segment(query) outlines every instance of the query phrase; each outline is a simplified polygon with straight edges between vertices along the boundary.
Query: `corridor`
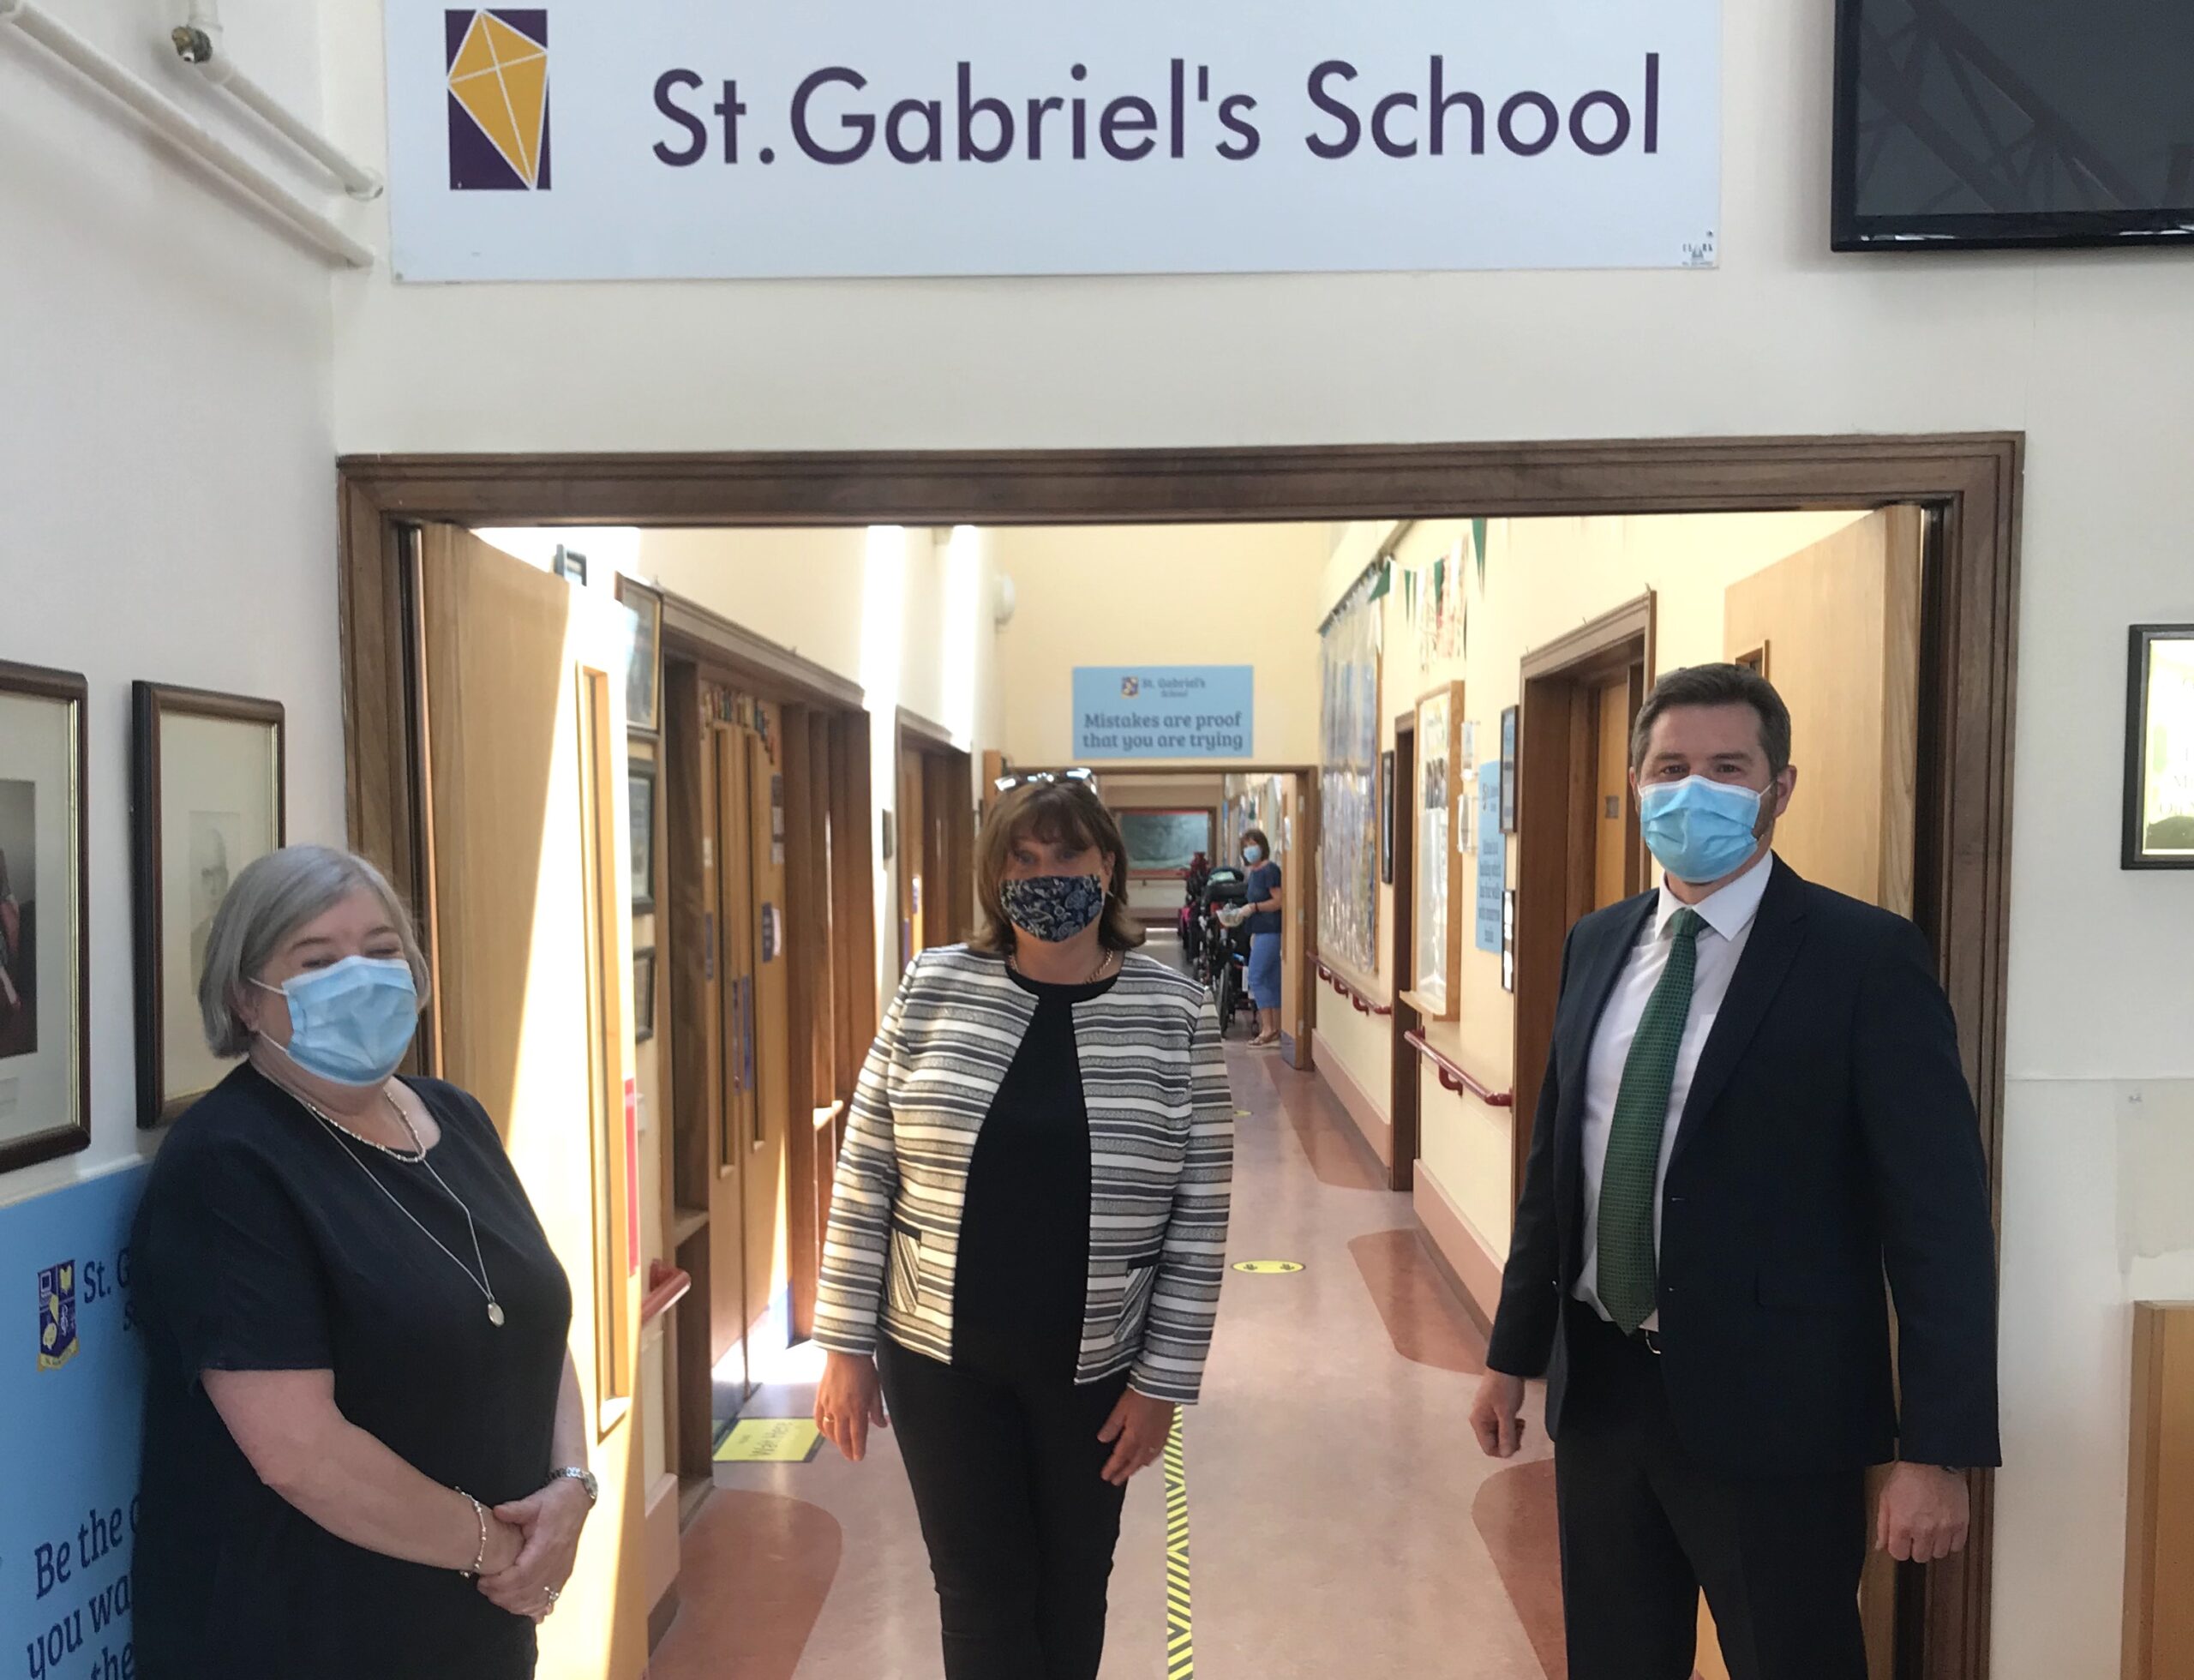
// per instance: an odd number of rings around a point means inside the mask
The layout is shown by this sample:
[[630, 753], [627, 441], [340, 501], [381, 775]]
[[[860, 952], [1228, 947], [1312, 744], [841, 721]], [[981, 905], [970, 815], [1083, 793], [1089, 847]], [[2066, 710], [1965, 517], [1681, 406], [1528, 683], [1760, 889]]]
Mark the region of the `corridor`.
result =
[[[1228, 1050], [1239, 1124], [1232, 1261], [1297, 1261], [1300, 1273], [1229, 1274], [1204, 1404], [1187, 1415], [1185, 1446], [1193, 1604], [1193, 1667], [1167, 1665], [1166, 1501], [1161, 1467], [1146, 1473], [1131, 1491], [1112, 1587], [1112, 1632], [1103, 1680], [1261, 1680], [1438, 1676], [1470, 1680], [1562, 1680], [1550, 1465], [1535, 1413], [1526, 1454], [1506, 1467], [1481, 1457], [1465, 1419], [1484, 1344], [1423, 1252], [1404, 1197], [1390, 1193], [1338, 1105], [1316, 1078], [1237, 1045]], [[680, 1617], [654, 1654], [650, 1680], [827, 1680], [854, 1675], [932, 1680], [939, 1674], [935, 1606], [910, 1498], [889, 1435], [864, 1466], [848, 1466], [827, 1445], [806, 1465], [718, 1466], [717, 1489], [686, 1533]], [[815, 1353], [806, 1349], [748, 1406], [748, 1418], [807, 1417]]]

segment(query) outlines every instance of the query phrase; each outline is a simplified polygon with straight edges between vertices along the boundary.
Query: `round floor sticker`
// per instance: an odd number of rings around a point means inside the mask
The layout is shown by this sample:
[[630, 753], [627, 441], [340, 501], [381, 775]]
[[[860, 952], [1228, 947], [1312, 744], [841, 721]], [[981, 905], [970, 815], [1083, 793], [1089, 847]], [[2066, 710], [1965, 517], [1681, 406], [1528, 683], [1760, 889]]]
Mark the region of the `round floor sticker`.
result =
[[1232, 1268], [1237, 1272], [1252, 1275], [1281, 1275], [1300, 1273], [1305, 1269], [1302, 1263], [1283, 1260], [1251, 1260], [1236, 1263]]

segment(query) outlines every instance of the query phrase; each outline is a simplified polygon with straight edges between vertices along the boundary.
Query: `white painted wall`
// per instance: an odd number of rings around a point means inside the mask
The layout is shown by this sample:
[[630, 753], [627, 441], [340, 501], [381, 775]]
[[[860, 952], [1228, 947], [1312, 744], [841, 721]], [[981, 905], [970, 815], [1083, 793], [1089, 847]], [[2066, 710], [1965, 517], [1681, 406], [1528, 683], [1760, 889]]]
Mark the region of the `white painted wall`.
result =
[[[89, 682], [88, 813], [93, 1143], [88, 1152], [0, 1178], [1, 1205], [137, 1161], [146, 1147], [136, 1128], [129, 849], [130, 682], [140, 678], [274, 698], [288, 708], [290, 836], [340, 844], [345, 828], [335, 588], [329, 286], [324, 265], [158, 148], [11, 27], [0, 32], [0, 658], [82, 672]], [[165, 38], [182, 8], [147, 1], [49, 0], [51, 9], [250, 150], [251, 133], [178, 65]], [[257, 78], [305, 113], [319, 103], [318, 9], [270, 0], [231, 0], [227, 28]]]

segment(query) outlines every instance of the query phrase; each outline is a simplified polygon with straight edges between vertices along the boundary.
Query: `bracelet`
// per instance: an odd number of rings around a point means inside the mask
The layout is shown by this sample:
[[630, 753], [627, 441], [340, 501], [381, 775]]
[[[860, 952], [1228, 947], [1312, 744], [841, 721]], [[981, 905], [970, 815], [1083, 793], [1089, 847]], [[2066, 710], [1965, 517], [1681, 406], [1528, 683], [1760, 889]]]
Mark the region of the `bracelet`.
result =
[[480, 1501], [459, 1488], [459, 1494], [466, 1499], [472, 1508], [478, 1525], [478, 1547], [473, 1564], [470, 1571], [459, 1570], [461, 1579], [477, 1580], [483, 1566], [489, 1538], [489, 1530], [486, 1509]]

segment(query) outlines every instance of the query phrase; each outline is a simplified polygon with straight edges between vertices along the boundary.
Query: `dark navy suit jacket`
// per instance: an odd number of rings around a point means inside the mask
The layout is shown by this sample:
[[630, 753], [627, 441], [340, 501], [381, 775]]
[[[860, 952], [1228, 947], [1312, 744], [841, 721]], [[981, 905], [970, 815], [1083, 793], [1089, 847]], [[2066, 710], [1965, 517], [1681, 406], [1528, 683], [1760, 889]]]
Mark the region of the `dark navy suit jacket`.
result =
[[[1999, 1465], [1995, 1245], [1986, 1163], [1951, 1016], [1925, 939], [1909, 921], [1804, 881], [1778, 860], [1692, 1086], [1664, 1184], [1658, 1299], [1664, 1380], [1681, 1437], [1700, 1463], [1745, 1476], [1812, 1475], [1891, 1460], [1970, 1468]], [[1552, 1047], [1488, 1361], [1496, 1371], [1550, 1377], [1549, 1431], [1559, 1437], [1579, 1306], [1563, 1311], [1583, 1268], [1582, 1146], [1586, 1071], [1594, 1035], [1623, 968], [1657, 901], [1650, 892], [1583, 919], [1569, 935]], [[1887, 1276], [1897, 1317], [1897, 1383], [1893, 1383]]]

